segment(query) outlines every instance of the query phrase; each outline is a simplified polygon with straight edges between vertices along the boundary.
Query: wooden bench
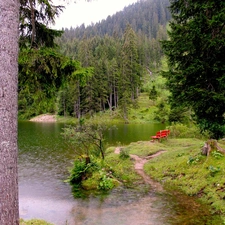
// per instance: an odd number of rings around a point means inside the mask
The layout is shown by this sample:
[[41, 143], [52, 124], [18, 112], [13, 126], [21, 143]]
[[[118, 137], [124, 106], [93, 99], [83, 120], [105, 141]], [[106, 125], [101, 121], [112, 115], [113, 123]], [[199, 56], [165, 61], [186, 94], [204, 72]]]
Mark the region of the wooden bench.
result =
[[152, 136], [151, 135], [152, 141], [156, 140], [160, 141], [160, 139], [167, 138], [170, 133], [170, 130], [161, 130], [157, 132], [156, 135]]

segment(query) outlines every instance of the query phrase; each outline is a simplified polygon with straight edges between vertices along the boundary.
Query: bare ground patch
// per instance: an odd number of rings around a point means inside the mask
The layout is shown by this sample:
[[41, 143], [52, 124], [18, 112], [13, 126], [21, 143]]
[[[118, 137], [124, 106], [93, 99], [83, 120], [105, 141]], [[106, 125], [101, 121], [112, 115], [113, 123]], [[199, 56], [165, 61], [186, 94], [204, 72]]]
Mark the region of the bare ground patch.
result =
[[56, 122], [56, 116], [55, 115], [47, 114], [43, 114], [41, 115], [40, 115], [31, 119], [30, 121], [37, 122]]

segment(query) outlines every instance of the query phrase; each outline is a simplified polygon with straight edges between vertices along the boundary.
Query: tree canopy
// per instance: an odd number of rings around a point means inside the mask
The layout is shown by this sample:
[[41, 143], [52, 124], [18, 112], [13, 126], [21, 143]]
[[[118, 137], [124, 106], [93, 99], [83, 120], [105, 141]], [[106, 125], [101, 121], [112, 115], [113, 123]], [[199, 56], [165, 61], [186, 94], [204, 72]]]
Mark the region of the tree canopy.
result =
[[20, 24], [19, 28], [20, 32], [20, 45], [28, 46], [28, 42], [31, 47], [42, 47], [40, 46], [54, 47], [54, 37], [62, 35], [62, 31], [59, 31], [48, 28], [48, 24], [55, 24], [55, 19], [62, 11], [64, 7], [60, 5], [53, 5], [51, 0], [41, 0], [37, 1], [33, 0], [20, 0]]
[[170, 10], [172, 15], [172, 19], [170, 23], [169, 39], [162, 42], [163, 49], [168, 58], [170, 69], [163, 74], [168, 80], [167, 84], [172, 94], [172, 106], [187, 106], [192, 108], [195, 114], [195, 119], [202, 131], [210, 131], [211, 137], [217, 139], [221, 137], [225, 134], [225, 121], [224, 114], [225, 110], [224, 106], [225, 98], [225, 46], [225, 1], [213, 1], [206, 0], [202, 1], [190, 0], [171, 0]]

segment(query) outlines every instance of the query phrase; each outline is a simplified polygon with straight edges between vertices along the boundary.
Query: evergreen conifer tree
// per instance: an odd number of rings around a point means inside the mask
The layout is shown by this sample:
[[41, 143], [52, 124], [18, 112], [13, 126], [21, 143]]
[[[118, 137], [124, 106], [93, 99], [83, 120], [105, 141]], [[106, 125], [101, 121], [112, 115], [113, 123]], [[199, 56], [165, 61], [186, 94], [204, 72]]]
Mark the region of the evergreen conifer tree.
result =
[[224, 106], [225, 100], [225, 38], [225, 1], [205, 0], [201, 1], [197, 0], [171, 0], [170, 10], [172, 14], [172, 20], [170, 23], [169, 40], [162, 42], [162, 46], [169, 61], [170, 70], [164, 74], [168, 81], [168, 86], [172, 94], [172, 99], [173, 105], [184, 105], [192, 108], [195, 113], [195, 118], [202, 131], [208, 130], [211, 134], [211, 137], [217, 139], [221, 137], [225, 134], [225, 120], [224, 116], [225, 110]]

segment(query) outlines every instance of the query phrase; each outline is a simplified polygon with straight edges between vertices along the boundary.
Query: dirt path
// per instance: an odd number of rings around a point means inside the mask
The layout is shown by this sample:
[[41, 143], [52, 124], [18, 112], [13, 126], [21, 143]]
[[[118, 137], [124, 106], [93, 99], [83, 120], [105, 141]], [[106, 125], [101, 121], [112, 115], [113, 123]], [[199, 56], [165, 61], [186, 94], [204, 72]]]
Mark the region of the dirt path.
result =
[[[144, 164], [150, 160], [151, 159], [160, 155], [166, 151], [161, 150], [161, 151], [158, 152], [150, 156], [149, 156], [142, 158], [136, 155], [132, 155], [131, 153], [130, 157], [135, 161], [134, 167], [138, 174], [142, 177], [145, 182], [145, 183], [150, 184], [151, 187], [155, 190], [159, 191], [163, 191], [163, 188], [161, 184], [157, 182], [152, 179], [147, 175], [145, 174], [144, 169]], [[120, 152], [120, 147], [116, 147], [115, 151], [114, 152], [115, 154], [119, 154]]]

